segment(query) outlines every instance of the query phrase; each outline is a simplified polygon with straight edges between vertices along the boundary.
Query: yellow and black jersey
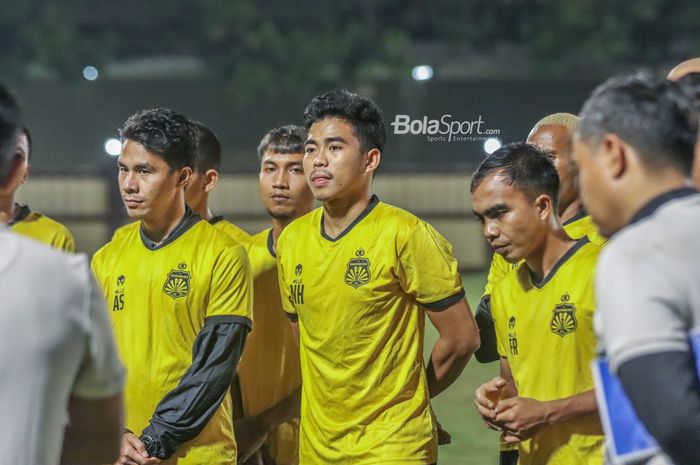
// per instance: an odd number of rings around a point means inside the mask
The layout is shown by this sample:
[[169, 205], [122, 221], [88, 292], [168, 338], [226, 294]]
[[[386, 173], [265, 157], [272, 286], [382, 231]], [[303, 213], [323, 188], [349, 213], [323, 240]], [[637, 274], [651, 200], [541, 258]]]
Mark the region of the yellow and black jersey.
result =
[[[247, 340], [238, 370], [244, 413], [246, 417], [260, 414], [291, 394], [301, 385], [301, 375], [299, 357], [299, 349], [290, 324], [282, 308], [277, 272], [276, 256], [273, 246], [272, 228], [252, 236], [246, 246], [254, 278], [254, 303], [255, 325]], [[269, 434], [265, 447], [277, 465], [293, 465], [298, 463], [299, 420], [295, 419], [281, 425]]]
[[[153, 243], [144, 234], [138, 221], [119, 229], [112, 240], [94, 255], [92, 267], [106, 297], [119, 350], [128, 372], [125, 390], [126, 426], [138, 435], [155, 437], [172, 422], [179, 429], [170, 436], [185, 437], [199, 431], [194, 438], [181, 444], [167, 463], [188, 464], [235, 464], [236, 448], [233, 436], [231, 402], [228, 388], [235, 364], [231, 354], [242, 341], [233, 341], [227, 325], [250, 328], [252, 315], [252, 273], [244, 248], [228, 236], [219, 232], [189, 210], [170, 236], [160, 244]], [[221, 392], [220, 405], [211, 400], [214, 391]], [[162, 440], [163, 449], [178, 446]], [[178, 403], [177, 408], [163, 409], [168, 403]], [[195, 415], [185, 420], [180, 416]], [[213, 379], [220, 383], [212, 387]]]
[[[495, 338], [493, 334], [493, 322], [488, 309], [488, 302], [495, 286], [511, 271], [523, 263], [510, 264], [501, 255], [494, 253], [492, 259], [487, 278], [487, 283], [475, 316], [481, 337], [481, 345], [474, 355], [478, 361], [485, 363], [497, 361], [498, 357]], [[606, 240], [599, 232], [590, 215], [586, 214], [585, 209], [581, 211], [562, 224], [564, 230], [571, 238], [576, 240], [587, 237], [591, 243], [600, 246], [605, 246]]]
[[9, 225], [12, 230], [17, 233], [34, 239], [60, 250], [71, 253], [75, 253], [75, 244], [73, 236], [66, 226], [44, 215], [31, 211], [29, 207], [16, 205], [16, 216]]
[[210, 224], [214, 226], [214, 228], [227, 234], [243, 245], [249, 243], [251, 239], [251, 235], [245, 231], [234, 224], [226, 220], [221, 216], [213, 216], [209, 221]]
[[300, 445], [300, 464], [373, 464], [395, 463], [432, 464], [438, 459], [435, 423], [431, 410], [423, 359], [425, 308], [443, 309], [465, 298], [461, 280], [449, 243], [428, 224], [405, 211], [383, 203], [374, 195], [365, 210], [336, 239], [326, 236], [323, 226], [323, 209], [319, 208], [293, 222], [283, 230], [277, 245], [279, 279], [284, 310], [299, 323], [302, 379], [302, 399]]
[[[599, 232], [597, 227], [593, 221], [591, 216], [586, 214], [585, 209], [578, 213], [562, 224], [564, 230], [572, 239], [577, 240], [587, 236], [591, 243], [601, 246], [605, 245], [606, 240]], [[510, 271], [518, 266], [518, 264], [512, 264], [506, 261], [501, 255], [494, 253], [490, 267], [486, 286], [484, 291], [484, 295], [491, 294], [493, 287]]]
[[[593, 325], [593, 316], [595, 308], [594, 287], [594, 271], [601, 248], [584, 237], [575, 243], [561, 258], [541, 283], [534, 282], [528, 267], [523, 262], [494, 288], [490, 301], [495, 328], [499, 355], [507, 358], [520, 396], [546, 401], [564, 398], [593, 389], [593, 382], [590, 364], [595, 355], [596, 341]], [[603, 436], [598, 418], [592, 416], [587, 419], [572, 421], [544, 429], [533, 438], [519, 444], [519, 465], [600, 465], [603, 460]]]

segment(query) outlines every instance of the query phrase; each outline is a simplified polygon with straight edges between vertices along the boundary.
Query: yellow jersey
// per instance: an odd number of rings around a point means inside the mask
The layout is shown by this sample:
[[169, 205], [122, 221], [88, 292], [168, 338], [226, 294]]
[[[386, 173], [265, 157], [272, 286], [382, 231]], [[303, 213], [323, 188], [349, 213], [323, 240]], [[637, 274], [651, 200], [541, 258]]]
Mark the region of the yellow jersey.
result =
[[[276, 257], [273, 246], [272, 229], [267, 229], [251, 237], [246, 246], [254, 278], [254, 303], [255, 325], [248, 337], [238, 369], [239, 380], [245, 416], [255, 416], [268, 409], [293, 393], [301, 384], [299, 349], [290, 324], [283, 311], [278, 282]], [[265, 446], [267, 451], [277, 465], [298, 465], [299, 420], [295, 419], [281, 425], [269, 434]]]
[[431, 464], [437, 461], [436, 423], [431, 409], [423, 356], [425, 308], [443, 309], [464, 298], [462, 283], [449, 243], [428, 224], [405, 211], [383, 203], [374, 195], [365, 210], [336, 238], [327, 237], [323, 228], [323, 209], [319, 208], [296, 220], [284, 229], [277, 242], [278, 270], [284, 310], [299, 323], [302, 385], [300, 444], [300, 464]]
[[[583, 210], [562, 224], [564, 231], [573, 239], [577, 240], [584, 237], [588, 237], [591, 243], [601, 246], [605, 245], [606, 240], [599, 232], [597, 227], [593, 222], [592, 217]], [[506, 261], [501, 255], [494, 253], [487, 278], [484, 295], [491, 294], [494, 287], [499, 281], [505, 277], [507, 273], [518, 266], [520, 263], [512, 264]]]
[[218, 230], [219, 230], [229, 235], [235, 239], [235, 240], [243, 245], [247, 244], [251, 239], [251, 235], [245, 231], [234, 224], [226, 220], [221, 216], [214, 216], [208, 222]]
[[[490, 302], [496, 333], [499, 354], [508, 359], [519, 396], [544, 401], [560, 399], [593, 389], [593, 382], [590, 364], [595, 355], [596, 341], [593, 325], [593, 316], [595, 308], [594, 287], [594, 271], [601, 248], [584, 237], [575, 243], [559, 260], [542, 283], [533, 283], [528, 266], [523, 262], [494, 288]], [[520, 465], [599, 465], [603, 463], [603, 436], [598, 416], [591, 416], [542, 429], [535, 437], [518, 444]]]
[[[92, 268], [106, 298], [120, 354], [128, 372], [125, 394], [126, 426], [138, 436], [148, 424], [157, 405], [179, 382], [192, 363], [193, 345], [207, 317], [222, 317], [249, 325], [252, 317], [252, 274], [244, 248], [234, 240], [218, 231], [195, 215], [186, 216], [173, 233], [158, 247], [142, 235], [139, 221], [118, 229], [112, 240], [93, 256]], [[233, 432], [231, 398], [228, 392], [217, 411], [197, 437], [181, 445], [165, 464], [235, 464], [236, 448]]]
[[9, 225], [12, 230], [17, 233], [34, 239], [60, 250], [71, 253], [75, 253], [75, 244], [73, 236], [66, 226], [48, 217], [38, 213], [32, 212], [28, 206], [21, 206], [17, 205], [18, 211], [13, 221]]

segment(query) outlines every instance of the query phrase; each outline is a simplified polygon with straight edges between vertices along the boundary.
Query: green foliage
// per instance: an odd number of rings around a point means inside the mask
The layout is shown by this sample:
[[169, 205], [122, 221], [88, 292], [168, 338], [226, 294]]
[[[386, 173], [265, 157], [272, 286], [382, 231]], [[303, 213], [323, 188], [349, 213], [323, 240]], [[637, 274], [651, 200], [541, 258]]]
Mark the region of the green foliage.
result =
[[[529, 66], [531, 75], [574, 76], [583, 72], [603, 74], [629, 65], [669, 63], [700, 54], [700, 3], [688, 0], [640, 0], [633, 2], [618, 0], [475, 0], [470, 2], [402, 0], [300, 0], [255, 2], [251, 0], [181, 0], [155, 1], [123, 0], [117, 3], [105, 0], [27, 0], [7, 3], [0, 12], [0, 62], [5, 78], [23, 77], [30, 68], [58, 78], [80, 80], [80, 70], [86, 65], [157, 56], [183, 56], [200, 58], [207, 71], [223, 79], [231, 96], [238, 102], [252, 102], [261, 97], [309, 94], [333, 86], [355, 87], [379, 78], [406, 79], [413, 64], [448, 59], [465, 51], [486, 57], [504, 47], [517, 52]], [[435, 50], [442, 51], [442, 57], [433, 56]]]

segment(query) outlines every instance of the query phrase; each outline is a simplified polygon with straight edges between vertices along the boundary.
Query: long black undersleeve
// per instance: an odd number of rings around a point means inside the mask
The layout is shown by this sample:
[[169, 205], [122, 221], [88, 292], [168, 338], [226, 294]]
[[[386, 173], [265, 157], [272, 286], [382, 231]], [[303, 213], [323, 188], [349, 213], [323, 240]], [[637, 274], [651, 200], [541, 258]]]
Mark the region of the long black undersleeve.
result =
[[230, 387], [250, 326], [250, 320], [241, 317], [229, 316], [214, 316], [207, 318], [194, 343], [192, 364], [182, 377], [178, 385], [163, 398], [157, 406], [148, 426], [143, 431], [141, 437], [150, 456], [166, 459], [171, 456], [179, 445], [197, 436], [216, 412]]
[[475, 316], [476, 323], [479, 329], [481, 345], [475, 353], [476, 360], [482, 363], [488, 363], [500, 360], [500, 357], [498, 353], [495, 327], [491, 312], [490, 303], [490, 295], [484, 295], [479, 302]]
[[680, 351], [674, 351], [645, 355], [624, 362], [617, 371], [624, 389], [641, 421], [659, 444], [661, 448], [672, 460], [675, 465], [696, 465], [700, 463], [700, 386], [692, 352]]

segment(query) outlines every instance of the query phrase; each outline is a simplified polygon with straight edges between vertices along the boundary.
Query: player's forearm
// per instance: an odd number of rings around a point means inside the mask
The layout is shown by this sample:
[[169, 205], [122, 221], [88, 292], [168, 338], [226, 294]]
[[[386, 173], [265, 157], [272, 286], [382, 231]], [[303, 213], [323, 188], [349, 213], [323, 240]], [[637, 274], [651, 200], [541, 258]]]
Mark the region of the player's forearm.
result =
[[286, 422], [294, 418], [300, 417], [301, 386], [292, 393], [270, 408], [259, 415], [261, 419], [267, 426], [269, 431]]
[[546, 402], [548, 424], [552, 425], [577, 419], [587, 416], [598, 416], [598, 408], [594, 390], [590, 390], [565, 398]]
[[178, 385], [163, 398], [156, 408], [149, 424], [144, 430], [140, 438], [144, 443], [150, 456], [161, 458], [169, 458], [179, 445], [197, 436], [216, 412], [230, 387], [233, 371], [238, 363], [249, 327], [242, 324], [231, 322], [221, 323], [213, 317], [209, 317], [194, 344], [192, 365], [183, 376]]
[[461, 341], [457, 340], [450, 340], [442, 338], [438, 339], [431, 353], [430, 361], [427, 368], [427, 375], [428, 387], [431, 398], [436, 396], [446, 389], [459, 377], [471, 356], [478, 346], [478, 334], [475, 334], [476, 341], [470, 339]]

